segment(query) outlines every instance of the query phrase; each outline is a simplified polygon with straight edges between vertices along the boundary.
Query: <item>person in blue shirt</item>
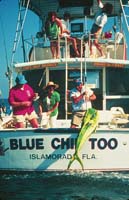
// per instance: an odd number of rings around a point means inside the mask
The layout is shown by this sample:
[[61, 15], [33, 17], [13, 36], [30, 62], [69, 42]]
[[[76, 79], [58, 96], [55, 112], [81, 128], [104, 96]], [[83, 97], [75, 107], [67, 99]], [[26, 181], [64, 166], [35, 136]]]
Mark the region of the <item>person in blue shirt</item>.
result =
[[70, 91], [70, 97], [72, 101], [72, 109], [73, 115], [71, 123], [71, 128], [75, 128], [79, 127], [81, 123], [85, 113], [87, 109], [92, 107], [92, 103], [91, 102], [96, 99], [96, 95], [94, 93], [90, 88], [83, 84], [83, 83], [80, 79], [76, 79], [75, 81], [74, 79], [74, 83], [75, 87]]

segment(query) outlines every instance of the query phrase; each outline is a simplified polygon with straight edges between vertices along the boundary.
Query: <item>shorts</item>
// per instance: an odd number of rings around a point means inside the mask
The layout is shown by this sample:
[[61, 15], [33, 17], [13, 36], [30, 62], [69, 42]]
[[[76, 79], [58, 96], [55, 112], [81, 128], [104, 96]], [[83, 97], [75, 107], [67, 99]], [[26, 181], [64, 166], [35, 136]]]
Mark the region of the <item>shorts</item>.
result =
[[73, 118], [71, 124], [78, 126], [81, 124], [86, 111], [78, 111], [73, 113]]
[[[97, 26], [99, 25], [93, 24], [91, 31], [91, 39], [99, 39], [100, 38], [102, 29], [99, 28], [101, 27]], [[98, 32], [98, 30], [99, 30], [99, 31]], [[96, 35], [96, 33], [97, 33], [97, 34]]]
[[26, 113], [25, 115], [13, 115], [14, 121], [17, 123], [23, 122], [24, 124], [25, 120], [26, 120], [30, 121], [35, 118], [37, 118], [37, 115], [35, 111], [34, 111], [30, 114]]

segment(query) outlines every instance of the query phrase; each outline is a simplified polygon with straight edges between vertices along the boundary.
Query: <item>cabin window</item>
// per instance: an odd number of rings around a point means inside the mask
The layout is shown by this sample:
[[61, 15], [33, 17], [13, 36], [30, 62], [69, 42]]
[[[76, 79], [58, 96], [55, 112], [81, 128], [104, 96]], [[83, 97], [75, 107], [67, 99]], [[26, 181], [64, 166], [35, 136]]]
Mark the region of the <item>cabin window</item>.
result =
[[121, 69], [113, 68], [115, 69], [110, 68], [112, 69], [107, 69], [107, 74], [106, 78], [107, 86], [106, 91], [107, 95], [129, 95], [129, 87], [128, 83], [129, 77], [129, 70], [127, 69]]
[[127, 98], [123, 99], [113, 99], [107, 100], [107, 104], [106, 109], [109, 110], [113, 107], [122, 107], [125, 113], [129, 113], [129, 99]]
[[[90, 88], [102, 89], [101, 88], [101, 71], [99, 70], [87, 70], [86, 75], [86, 80], [85, 79], [84, 73], [85, 74], [83, 71], [83, 81], [86, 81], [87, 86], [88, 84]], [[70, 72], [70, 69], [68, 75], [69, 81], [70, 79], [73, 83], [73, 79], [80, 78], [81, 74], [80, 76], [80, 70], [73, 70], [75, 71], [71, 70]]]
[[59, 6], [63, 8], [68, 7], [78, 7], [85, 6], [89, 7], [93, 6], [93, 0], [89, 0], [83, 1], [85, 0], [78, 0], [80, 1], [76, 0], [72, 1], [74, 0], [59, 0]]
[[84, 32], [84, 30], [83, 23], [71, 23], [71, 32], [73, 33]]

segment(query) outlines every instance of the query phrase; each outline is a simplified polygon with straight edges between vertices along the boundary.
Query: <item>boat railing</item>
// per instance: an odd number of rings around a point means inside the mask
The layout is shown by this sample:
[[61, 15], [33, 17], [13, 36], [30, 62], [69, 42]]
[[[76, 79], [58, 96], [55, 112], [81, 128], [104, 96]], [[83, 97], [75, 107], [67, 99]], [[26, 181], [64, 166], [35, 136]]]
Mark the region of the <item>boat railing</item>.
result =
[[[40, 37], [33, 36], [33, 37], [24, 40], [25, 51], [26, 55], [26, 61], [28, 62], [32, 61], [45, 60], [53, 59], [52, 56], [50, 48], [50, 42], [48, 38], [46, 36]], [[105, 32], [107, 33], [103, 33], [103, 34], [99, 41], [103, 50], [105, 54], [105, 58], [110, 59], [108, 58], [117, 59], [125, 59], [125, 43], [124, 38], [122, 33], [118, 32], [113, 36], [112, 35], [110, 32]], [[79, 43], [78, 46], [80, 53], [80, 57], [85, 57], [90, 58], [90, 47], [89, 47], [91, 42], [93, 43], [93, 40], [90, 34], [85, 34], [80, 38], [78, 39]], [[59, 38], [58, 41], [59, 48], [60, 50], [60, 54], [59, 59], [66, 58], [66, 57], [69, 58], [76, 57], [71, 49], [72, 45], [72, 43], [65, 40], [67, 39], [63, 38]], [[94, 58], [98, 58], [100, 56], [95, 46], [93, 45], [93, 52]]]

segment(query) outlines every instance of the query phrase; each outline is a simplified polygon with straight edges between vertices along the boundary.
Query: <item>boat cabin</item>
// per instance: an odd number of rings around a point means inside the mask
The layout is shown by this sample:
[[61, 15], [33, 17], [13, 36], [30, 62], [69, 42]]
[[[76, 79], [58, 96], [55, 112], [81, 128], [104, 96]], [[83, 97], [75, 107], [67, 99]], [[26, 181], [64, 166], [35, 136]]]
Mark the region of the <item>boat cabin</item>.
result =
[[[129, 75], [128, 44], [128, 21], [127, 17], [128, 1], [124, 0], [109, 0], [113, 7], [113, 13], [108, 17], [108, 21], [103, 30], [102, 36], [99, 41], [106, 56], [105, 58], [101, 58], [96, 48], [94, 46], [94, 57], [90, 59], [89, 48], [89, 44], [87, 41], [87, 36], [89, 43], [91, 39], [90, 36], [90, 32], [93, 21], [98, 8], [97, 1], [95, 0], [79, 0], [81, 1], [73, 0], [21, 0], [19, 3], [19, 12], [22, 18], [28, 9], [38, 15], [40, 23], [40, 27], [37, 31], [37, 34], [32, 37], [30, 32], [30, 39], [24, 39], [23, 42], [24, 61], [22, 63], [17, 61], [17, 64], [14, 64], [15, 71], [24, 73], [29, 83], [35, 90], [37, 92], [41, 93], [44, 85], [50, 80], [60, 85], [58, 90], [61, 95], [61, 99], [59, 116], [60, 120], [66, 118], [70, 119], [72, 114], [71, 109], [71, 101], [68, 96], [68, 92], [73, 86], [73, 79], [77, 77], [85, 78], [85, 82], [89, 87], [93, 89], [97, 97], [96, 101], [93, 103], [93, 107], [99, 110], [111, 110], [112, 107], [122, 107], [125, 113], [129, 113], [129, 84], [128, 86]], [[53, 59], [50, 48], [50, 42], [44, 31], [45, 22], [49, 12], [55, 11], [60, 19], [63, 18], [64, 12], [69, 12], [71, 16], [69, 23], [70, 32], [72, 37], [78, 38], [81, 42], [81, 49], [85, 49], [81, 53], [80, 57], [76, 57], [73, 53], [72, 44], [67, 42], [67, 40], [63, 40], [59, 38], [60, 52], [60, 57], [57, 59]], [[17, 39], [14, 42], [14, 55], [16, 52], [16, 48]], [[110, 2], [108, 1], [104, 0], [101, 2], [105, 3]], [[106, 37], [106, 33], [108, 35], [110, 32], [110, 37]], [[23, 12], [22, 8], [26, 8]], [[13, 62], [15, 63], [15, 55]]]

